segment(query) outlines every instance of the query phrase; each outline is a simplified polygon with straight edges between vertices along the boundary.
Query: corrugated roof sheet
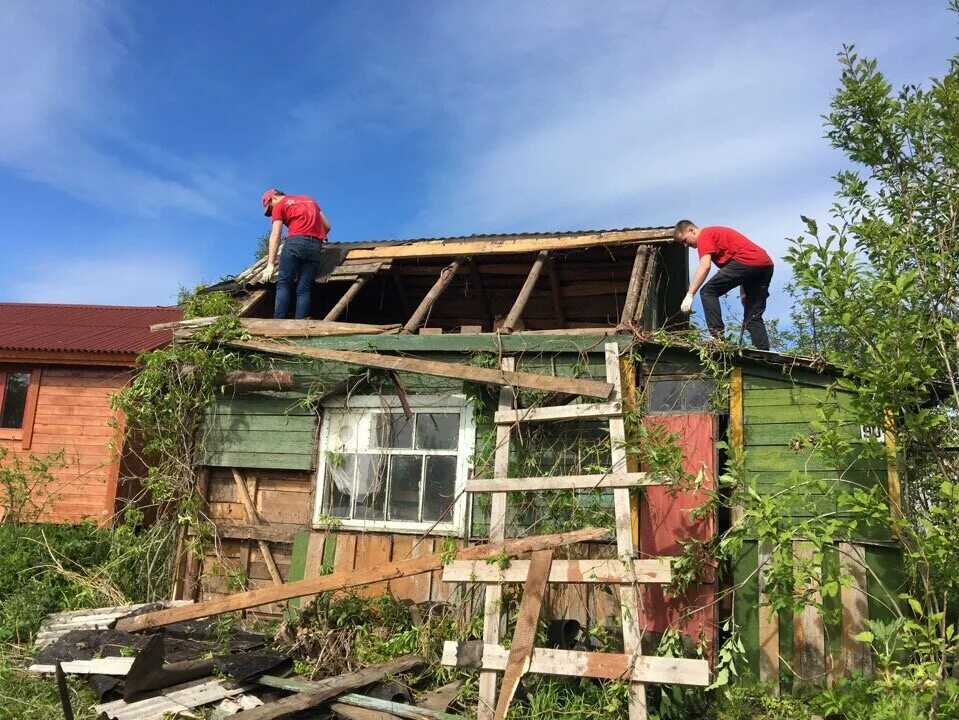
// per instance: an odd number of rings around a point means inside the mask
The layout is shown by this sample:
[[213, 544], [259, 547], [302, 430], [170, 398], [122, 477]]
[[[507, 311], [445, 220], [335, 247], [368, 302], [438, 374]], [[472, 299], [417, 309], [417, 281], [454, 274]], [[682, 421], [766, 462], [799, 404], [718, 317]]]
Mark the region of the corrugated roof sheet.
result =
[[169, 343], [172, 338], [172, 331], [150, 332], [151, 324], [175, 321], [182, 319], [182, 311], [176, 307], [144, 307], [10, 303], [0, 303], [0, 350], [135, 353], [160, 347]]

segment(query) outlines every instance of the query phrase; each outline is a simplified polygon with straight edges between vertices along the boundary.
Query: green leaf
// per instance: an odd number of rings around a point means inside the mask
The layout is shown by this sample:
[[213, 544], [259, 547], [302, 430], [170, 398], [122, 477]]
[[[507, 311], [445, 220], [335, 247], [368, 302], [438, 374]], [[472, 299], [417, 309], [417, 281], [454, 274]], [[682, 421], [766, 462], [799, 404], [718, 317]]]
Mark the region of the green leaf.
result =
[[853, 636], [854, 640], [865, 643], [872, 643], [875, 639], [873, 633], [869, 631], [863, 631]]

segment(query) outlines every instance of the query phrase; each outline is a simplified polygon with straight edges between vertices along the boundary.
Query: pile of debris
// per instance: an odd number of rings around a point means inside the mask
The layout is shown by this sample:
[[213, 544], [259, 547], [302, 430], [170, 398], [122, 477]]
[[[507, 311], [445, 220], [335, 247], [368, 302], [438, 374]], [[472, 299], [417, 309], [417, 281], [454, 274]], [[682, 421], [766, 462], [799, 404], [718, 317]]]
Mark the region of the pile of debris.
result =
[[[49, 617], [38, 634], [39, 651], [30, 670], [56, 674], [66, 720], [74, 718], [64, 673], [87, 675], [102, 701], [94, 710], [110, 720], [162, 720], [169, 717], [194, 717], [193, 709], [218, 703], [214, 716], [223, 717], [242, 712], [245, 720], [275, 720], [327, 705], [338, 716], [363, 720], [401, 718], [450, 720], [459, 717], [445, 712], [459, 688], [444, 687], [412, 706], [410, 690], [397, 679], [427, 662], [422, 656], [408, 655], [314, 682], [305, 678], [285, 677], [293, 668], [292, 656], [269, 649], [266, 636], [244, 632], [223, 637], [217, 616], [278, 601], [336, 591], [440, 569], [454, 558], [436, 554], [386, 564], [375, 568], [348, 571], [234, 594], [225, 598], [196, 603], [166, 603], [65, 613]], [[521, 538], [465, 548], [455, 554], [456, 560], [501, 560], [604, 536], [604, 529], [590, 528], [567, 533]], [[354, 691], [372, 687], [370, 694], [356, 695]], [[472, 666], [482, 666], [481, 656]]]
[[38, 650], [30, 672], [56, 674], [65, 719], [74, 717], [64, 675], [84, 675], [102, 702], [94, 707], [99, 716], [115, 720], [161, 720], [172, 717], [196, 717], [193, 710], [206, 706], [215, 706], [211, 717], [220, 718], [243, 712], [243, 718], [264, 720], [282, 718], [323, 705], [336, 716], [356, 720], [389, 720], [393, 718], [448, 720], [459, 717], [445, 712], [460, 690], [459, 682], [430, 693], [413, 706], [410, 688], [402, 682], [403, 675], [426, 662], [423, 658], [411, 655], [316, 682], [289, 676], [293, 669], [292, 656], [271, 649], [265, 635], [234, 630], [225, 638], [217, 620], [209, 619], [170, 624], [150, 634], [134, 634], [111, 626], [170, 607], [185, 607], [189, 603], [158, 603], [97, 609], [51, 615], [44, 622], [37, 639]]

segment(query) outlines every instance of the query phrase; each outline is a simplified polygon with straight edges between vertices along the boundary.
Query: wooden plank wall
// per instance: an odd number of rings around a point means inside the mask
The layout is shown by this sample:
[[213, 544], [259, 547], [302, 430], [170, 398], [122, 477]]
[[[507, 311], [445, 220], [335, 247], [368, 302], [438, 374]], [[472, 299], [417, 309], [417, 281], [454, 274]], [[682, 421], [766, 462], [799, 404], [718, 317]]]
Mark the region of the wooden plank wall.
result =
[[23, 448], [21, 439], [0, 440], [0, 444], [13, 454], [28, 458], [30, 453], [46, 454], [64, 450], [67, 467], [53, 471], [57, 481], [35, 496], [45, 506], [40, 519], [45, 522], [78, 523], [90, 517], [104, 523], [113, 516], [119, 465], [110, 446], [117, 438], [117, 431], [110, 425], [115, 415], [110, 406], [111, 395], [127, 384], [131, 374], [126, 370], [64, 367], [49, 367], [41, 369], [39, 390], [29, 450]]
[[[830, 686], [840, 678], [854, 672], [869, 674], [872, 670], [872, 661], [868, 646], [852, 638], [865, 629], [867, 619], [890, 621], [894, 616], [893, 608], [906, 581], [899, 547], [845, 542], [824, 549], [821, 569], [826, 582], [841, 575], [849, 579], [836, 598], [823, 598], [814, 584], [808, 588], [817, 602], [822, 602], [824, 614], [811, 605], [791, 618], [784, 612], [773, 614], [764, 605], [760, 560], [768, 556], [769, 549], [761, 549], [754, 543], [748, 543], [734, 565], [733, 583], [736, 588], [734, 612], [752, 677], [788, 690], [799, 691]], [[804, 563], [817, 569], [812, 544], [796, 540], [790, 549], [797, 567]]]
[[[821, 376], [797, 377], [767, 376], [750, 369], [743, 373], [743, 404], [745, 467], [747, 478], [760, 493], [773, 493], [792, 482], [792, 474], [797, 471], [809, 477], [834, 480], [828, 493], [810, 493], [790, 511], [794, 517], [802, 518], [837, 512], [836, 497], [840, 490], [849, 492], [854, 485], [869, 488], [878, 483], [885, 485], [887, 476], [886, 462], [880, 459], [855, 459], [844, 469], [841, 484], [837, 479], [837, 472], [821, 456], [810, 449], [798, 451], [789, 445], [796, 436], [811, 436], [815, 431], [811, 423], [818, 421], [820, 403], [824, 402], [836, 408], [836, 417], [840, 423], [839, 432], [856, 444], [861, 443], [859, 423], [854, 422], [848, 406], [848, 395], [839, 392], [832, 400]], [[891, 540], [888, 527], [860, 523], [856, 539], [871, 540]], [[883, 418], [877, 418], [876, 423], [881, 424]]]

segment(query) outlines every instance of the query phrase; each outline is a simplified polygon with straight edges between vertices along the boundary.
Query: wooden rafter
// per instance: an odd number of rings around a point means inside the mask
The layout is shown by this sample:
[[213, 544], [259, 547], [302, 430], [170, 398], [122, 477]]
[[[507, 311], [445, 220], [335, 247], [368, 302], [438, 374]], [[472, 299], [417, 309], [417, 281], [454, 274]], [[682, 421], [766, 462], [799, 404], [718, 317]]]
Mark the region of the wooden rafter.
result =
[[658, 253], [651, 251], [646, 266], [642, 286], [632, 318], [633, 322], [641, 321], [643, 316], [649, 295], [656, 278], [657, 273]]
[[369, 279], [370, 275], [360, 275], [347, 290], [344, 294], [324, 318], [325, 321], [335, 321], [344, 312], [351, 301], [360, 291]]
[[512, 331], [518, 323], [542, 271], [544, 265], [549, 255], [545, 250], [539, 252], [515, 301], [500, 329], [501, 332], [508, 333]]
[[421, 302], [403, 328], [401, 332], [405, 334], [414, 333], [425, 321], [434, 303], [449, 285], [464, 261], [463, 257], [456, 257], [452, 263], [442, 269], [439, 276], [433, 286]]
[[556, 317], [557, 327], [564, 328], [566, 323], [565, 314], [563, 307], [562, 287], [559, 279], [555, 257], [550, 257], [547, 262], [547, 269], [550, 281], [553, 310]]

